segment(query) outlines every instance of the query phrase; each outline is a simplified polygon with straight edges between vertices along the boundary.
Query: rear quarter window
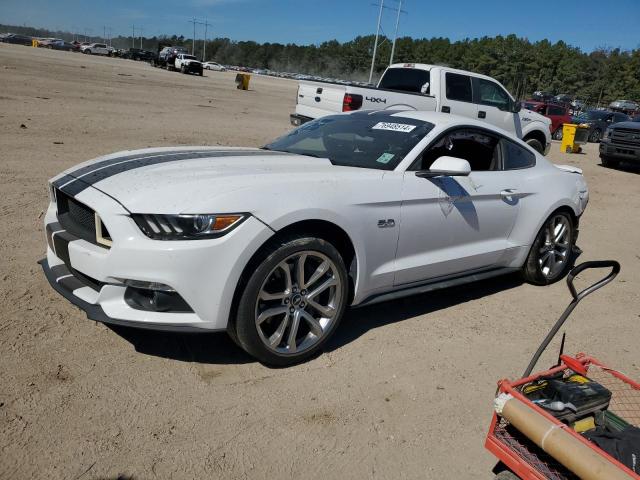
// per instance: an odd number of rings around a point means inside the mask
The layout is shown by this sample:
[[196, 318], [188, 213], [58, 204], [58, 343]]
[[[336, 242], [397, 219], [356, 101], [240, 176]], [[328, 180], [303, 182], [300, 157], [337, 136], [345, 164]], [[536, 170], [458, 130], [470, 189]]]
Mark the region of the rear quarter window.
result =
[[536, 160], [535, 155], [525, 148], [513, 142], [503, 139], [503, 170], [512, 170], [528, 168], [535, 166]]

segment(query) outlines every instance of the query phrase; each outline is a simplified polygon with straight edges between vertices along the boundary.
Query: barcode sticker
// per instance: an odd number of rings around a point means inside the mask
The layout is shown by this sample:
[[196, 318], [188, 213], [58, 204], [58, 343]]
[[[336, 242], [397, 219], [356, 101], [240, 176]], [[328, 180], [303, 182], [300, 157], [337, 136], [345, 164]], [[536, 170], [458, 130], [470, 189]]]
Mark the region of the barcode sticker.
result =
[[403, 132], [408, 133], [417, 127], [414, 125], [404, 124], [384, 122], [380, 122], [372, 127], [372, 129], [383, 130]]

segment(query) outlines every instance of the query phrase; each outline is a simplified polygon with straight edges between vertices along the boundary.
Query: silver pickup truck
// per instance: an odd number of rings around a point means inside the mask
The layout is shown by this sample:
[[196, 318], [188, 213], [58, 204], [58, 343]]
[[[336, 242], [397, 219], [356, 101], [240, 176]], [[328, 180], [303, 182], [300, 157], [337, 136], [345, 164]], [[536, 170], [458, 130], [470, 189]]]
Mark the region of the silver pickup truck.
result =
[[405, 63], [392, 65], [387, 68], [376, 87], [364, 87], [318, 82], [300, 81], [298, 89], [296, 111], [290, 117], [291, 123], [297, 126], [310, 120], [335, 113], [356, 110], [402, 110], [439, 111], [484, 120], [518, 136], [542, 154], [546, 154], [551, 144], [551, 123], [549, 119], [529, 110], [521, 110], [520, 105], [499, 82], [490, 77], [471, 72], [424, 64]]

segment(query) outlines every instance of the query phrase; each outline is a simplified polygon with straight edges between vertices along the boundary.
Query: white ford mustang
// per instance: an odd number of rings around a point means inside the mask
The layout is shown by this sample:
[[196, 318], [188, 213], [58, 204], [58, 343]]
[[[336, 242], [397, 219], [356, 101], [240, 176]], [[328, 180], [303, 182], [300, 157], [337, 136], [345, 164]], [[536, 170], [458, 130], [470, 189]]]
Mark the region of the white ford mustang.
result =
[[41, 263], [51, 285], [95, 321], [165, 330], [226, 330], [241, 347], [265, 363], [283, 365], [301, 361], [318, 351], [336, 329], [347, 305], [363, 305], [518, 271], [531, 283], [546, 284], [561, 278], [570, 265], [579, 219], [588, 201], [588, 189], [579, 168], [557, 167], [516, 138], [486, 123], [436, 112], [362, 112], [324, 117], [298, 128], [261, 149], [199, 147], [150, 149], [115, 153], [75, 167], [50, 180], [51, 200], [45, 219], [48, 256]]

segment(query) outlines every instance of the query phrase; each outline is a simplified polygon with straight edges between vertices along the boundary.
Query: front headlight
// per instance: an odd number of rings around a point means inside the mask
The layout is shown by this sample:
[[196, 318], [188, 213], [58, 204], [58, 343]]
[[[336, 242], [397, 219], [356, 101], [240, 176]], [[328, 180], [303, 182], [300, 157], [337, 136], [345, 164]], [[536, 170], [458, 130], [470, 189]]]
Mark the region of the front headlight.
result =
[[185, 240], [217, 238], [227, 233], [235, 228], [248, 218], [248, 214], [196, 214], [174, 215], [142, 214], [133, 214], [132, 217], [143, 233], [150, 238], [160, 240]]

